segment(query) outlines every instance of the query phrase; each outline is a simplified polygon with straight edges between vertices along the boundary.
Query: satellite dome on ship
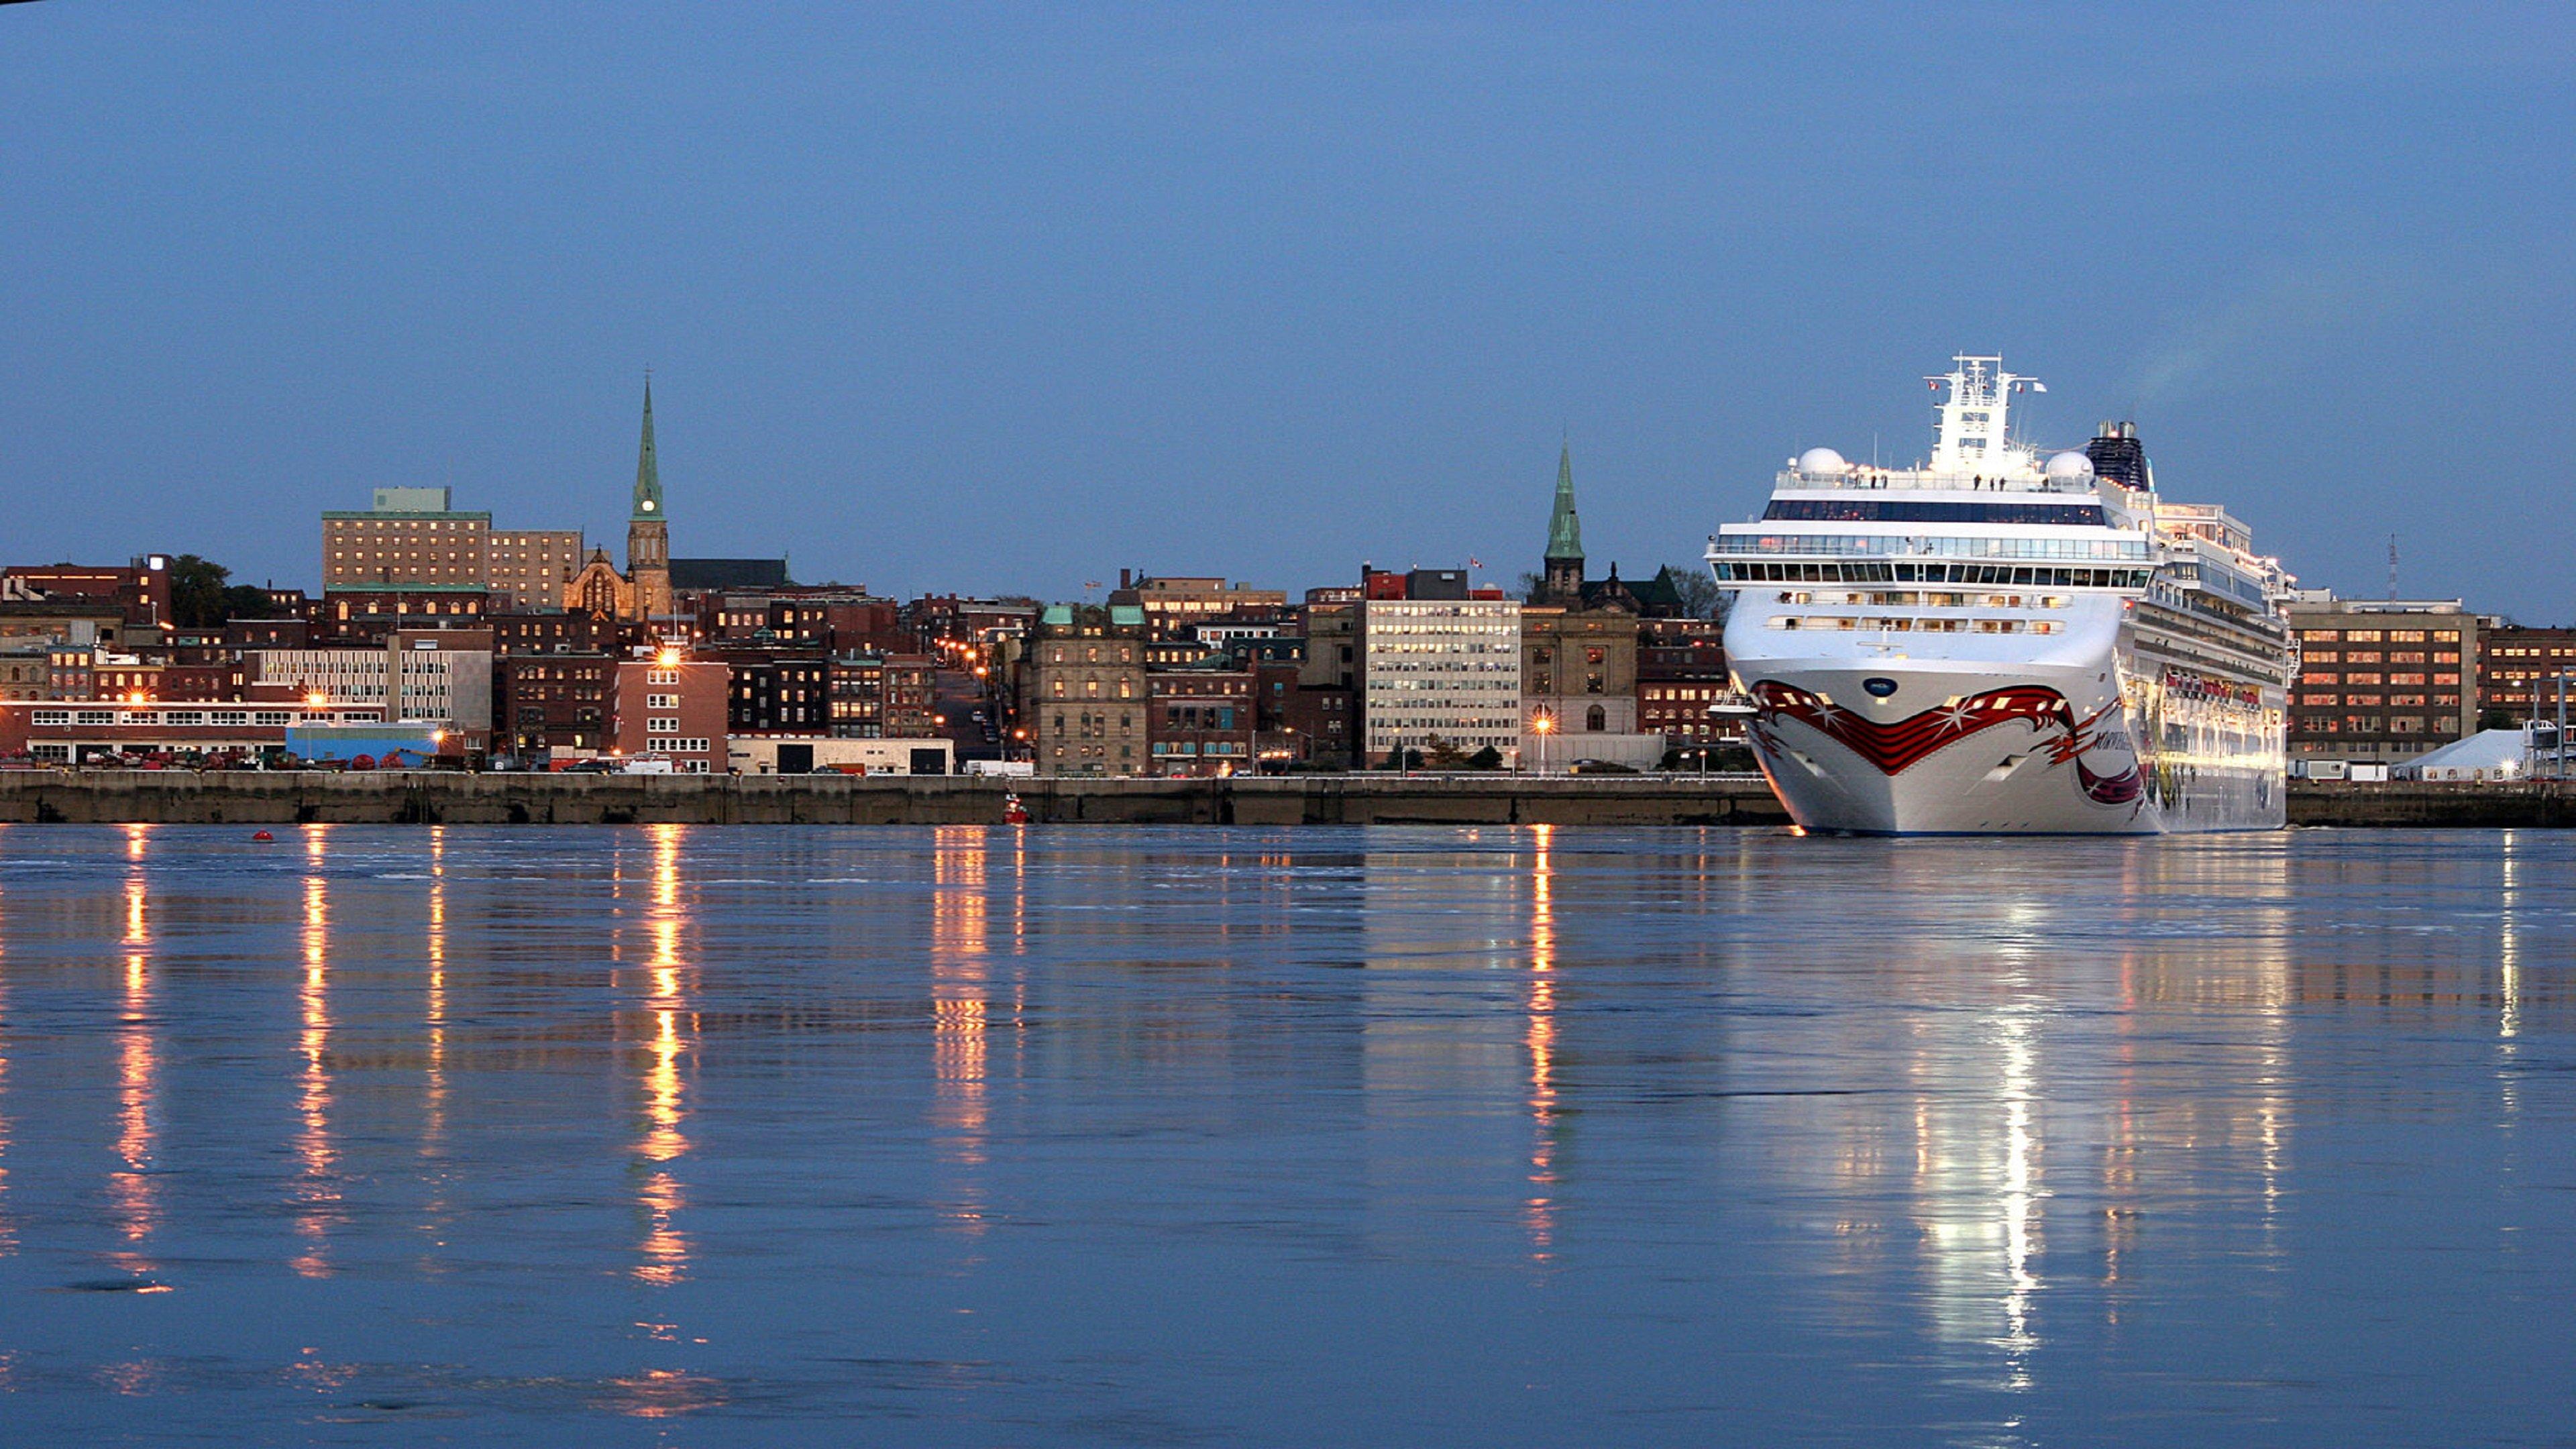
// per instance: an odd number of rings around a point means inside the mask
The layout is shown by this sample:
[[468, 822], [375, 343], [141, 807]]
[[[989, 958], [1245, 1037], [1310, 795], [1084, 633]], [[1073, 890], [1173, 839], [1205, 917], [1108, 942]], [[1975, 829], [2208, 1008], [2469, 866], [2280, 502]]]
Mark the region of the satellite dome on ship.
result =
[[2095, 471], [2092, 460], [2082, 451], [2069, 450], [2057, 453], [2048, 460], [2045, 470], [2047, 477], [2053, 480], [2082, 480], [2091, 478]]
[[1812, 477], [1840, 475], [1848, 469], [1847, 461], [1835, 450], [1827, 447], [1814, 447], [1803, 452], [1796, 461], [1795, 468], [1799, 474]]

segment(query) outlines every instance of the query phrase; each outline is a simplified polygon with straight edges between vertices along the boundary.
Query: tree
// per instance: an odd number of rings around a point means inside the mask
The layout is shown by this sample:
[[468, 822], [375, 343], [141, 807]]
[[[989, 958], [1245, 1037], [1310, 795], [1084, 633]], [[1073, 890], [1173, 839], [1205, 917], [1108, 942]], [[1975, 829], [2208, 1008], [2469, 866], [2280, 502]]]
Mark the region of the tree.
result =
[[1545, 584], [1545, 577], [1542, 573], [1525, 571], [1518, 576], [1518, 596], [1525, 602], [1536, 601]]
[[229, 569], [194, 554], [181, 554], [170, 565], [173, 618], [169, 622], [181, 628], [216, 629], [233, 617], [263, 617], [271, 610], [266, 591], [253, 586], [228, 586]]
[[1422, 767], [1423, 759], [1421, 750], [1398, 746], [1391, 749], [1379, 768], [1390, 770], [1418, 769]]
[[173, 623], [184, 628], [207, 628], [219, 626], [225, 618], [225, 595], [229, 570], [194, 554], [181, 554], [170, 565]]
[[1487, 745], [1468, 758], [1467, 763], [1469, 768], [1482, 771], [1500, 770], [1504, 762], [1502, 754], [1495, 746]]
[[1428, 739], [1423, 757], [1429, 768], [1437, 770], [1457, 770], [1468, 766], [1469, 755], [1458, 745], [1435, 733]]
[[1732, 593], [1719, 587], [1706, 566], [1667, 565], [1664, 570], [1690, 617], [1724, 622], [1732, 602]]

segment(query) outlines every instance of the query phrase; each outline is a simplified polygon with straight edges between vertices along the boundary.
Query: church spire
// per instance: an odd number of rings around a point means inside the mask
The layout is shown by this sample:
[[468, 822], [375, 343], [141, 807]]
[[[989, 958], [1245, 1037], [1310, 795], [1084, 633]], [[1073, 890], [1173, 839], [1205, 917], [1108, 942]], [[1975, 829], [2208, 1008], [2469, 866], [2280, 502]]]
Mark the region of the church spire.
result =
[[661, 520], [664, 514], [662, 490], [659, 479], [655, 445], [649, 372], [645, 386], [639, 455], [631, 516], [635, 520]]
[[1581, 578], [1581, 564], [1584, 556], [1570, 465], [1570, 442], [1561, 449], [1559, 471], [1544, 560], [1549, 563], [1569, 562], [1574, 564], [1577, 578]]
[[1585, 593], [1585, 563], [1573, 488], [1569, 444], [1561, 449], [1558, 477], [1543, 565], [1542, 586], [1532, 602], [1570, 608], [1581, 608]]

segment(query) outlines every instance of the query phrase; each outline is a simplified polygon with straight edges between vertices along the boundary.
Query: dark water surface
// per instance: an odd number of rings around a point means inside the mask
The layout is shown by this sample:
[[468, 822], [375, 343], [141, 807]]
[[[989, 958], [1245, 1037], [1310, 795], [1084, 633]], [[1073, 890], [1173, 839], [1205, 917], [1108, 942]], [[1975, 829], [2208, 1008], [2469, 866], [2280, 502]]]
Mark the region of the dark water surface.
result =
[[388, 829], [96, 828], [0, 826], [0, 1442], [807, 1444], [2565, 1443], [2576, 1436], [2575, 839], [2566, 834], [2329, 832], [2177, 840], [1831, 841], [1768, 832], [1372, 829]]

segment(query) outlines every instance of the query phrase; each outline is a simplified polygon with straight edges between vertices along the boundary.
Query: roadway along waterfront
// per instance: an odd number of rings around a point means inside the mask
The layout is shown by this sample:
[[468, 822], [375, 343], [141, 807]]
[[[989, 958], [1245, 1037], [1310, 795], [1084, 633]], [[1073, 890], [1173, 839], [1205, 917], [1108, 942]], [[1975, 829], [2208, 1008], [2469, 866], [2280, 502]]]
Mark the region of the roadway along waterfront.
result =
[[[1358, 824], [1781, 825], [1787, 817], [1758, 776], [1563, 777], [1351, 774], [1205, 780], [855, 776], [626, 776], [432, 772], [91, 771], [0, 772], [0, 823], [346, 824], [1000, 824], [1006, 795], [1017, 792], [1038, 823], [1314, 825]], [[2569, 821], [2568, 790], [2562, 785], [2292, 782], [2289, 819], [2301, 826], [2558, 826]]]

